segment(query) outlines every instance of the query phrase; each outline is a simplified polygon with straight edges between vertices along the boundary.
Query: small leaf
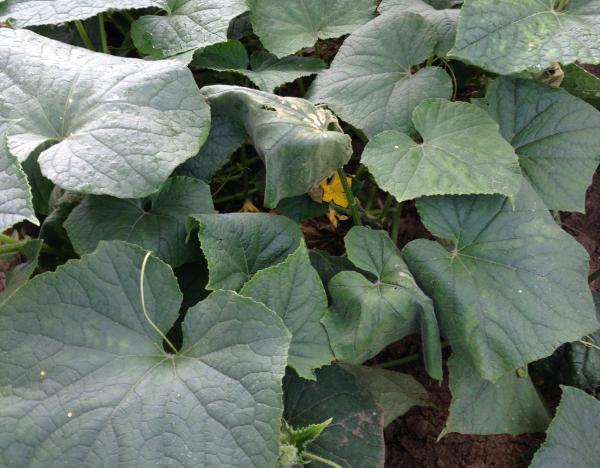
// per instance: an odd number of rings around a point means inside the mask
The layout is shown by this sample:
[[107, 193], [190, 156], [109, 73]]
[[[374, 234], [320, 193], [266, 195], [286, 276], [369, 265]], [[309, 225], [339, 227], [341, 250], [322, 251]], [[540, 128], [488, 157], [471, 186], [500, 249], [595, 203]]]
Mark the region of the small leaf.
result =
[[504, 77], [500, 77], [489, 85], [485, 99], [475, 101], [499, 123], [502, 135], [515, 149], [524, 173], [550, 210], [585, 211], [585, 192], [600, 161], [600, 113], [588, 104], [562, 90], [556, 89], [534, 81]]
[[312, 268], [305, 245], [302, 241], [296, 251], [288, 256], [283, 263], [258, 271], [243, 287], [240, 294], [261, 302], [280, 316], [292, 335], [292, 340], [287, 364], [294, 369], [300, 377], [311, 380], [315, 379], [314, 370], [330, 363], [334, 359], [325, 329], [320, 322], [327, 308], [327, 297], [317, 272]]
[[76, 252], [80, 255], [94, 251], [101, 240], [121, 240], [133, 243], [153, 252], [161, 259], [175, 267], [198, 258], [198, 245], [193, 242], [186, 242], [186, 222], [189, 215], [195, 213], [212, 213], [214, 209], [208, 185], [201, 181], [184, 177], [169, 178], [157, 193], [145, 199], [121, 199], [105, 196], [88, 196], [71, 212], [64, 225]]
[[465, 0], [460, 12], [456, 44], [450, 52], [451, 56], [499, 74], [509, 74], [531, 68], [542, 70], [557, 62], [568, 64], [578, 61], [585, 63], [600, 63], [600, 7], [597, 0], [569, 1], [565, 10], [558, 12], [553, 9], [554, 0]]
[[26, 258], [26, 260], [11, 268], [6, 274], [4, 290], [0, 294], [0, 304], [7, 300], [11, 296], [20, 288], [27, 283], [37, 268], [39, 256], [44, 242], [40, 240], [31, 240], [20, 250], [19, 255]]
[[348, 258], [358, 269], [371, 273], [376, 279], [372, 281], [356, 271], [341, 271], [329, 281], [328, 288], [332, 298], [332, 304], [323, 321], [329, 335], [331, 345], [338, 360], [359, 365], [374, 356], [386, 346], [413, 333], [422, 331], [424, 358], [428, 372], [434, 378], [441, 380], [442, 376], [439, 332], [431, 301], [418, 287], [400, 255], [399, 251], [384, 231], [375, 231], [365, 227], [355, 227], [346, 235], [345, 242]]
[[170, 57], [188, 51], [222, 42], [227, 40], [227, 33], [231, 20], [245, 12], [247, 8], [245, 0], [159, 0], [157, 5], [165, 11], [165, 15], [150, 15], [142, 16], [132, 23], [131, 30], [131, 36], [136, 47], [143, 53], [158, 58]]
[[485, 380], [465, 361], [453, 354], [448, 361], [449, 383], [452, 399], [446, 425], [439, 438], [453, 432], [482, 435], [501, 434], [517, 435], [530, 432], [543, 432], [551, 421], [548, 412], [529, 376], [521, 377], [514, 371], [510, 371], [495, 383]]
[[496, 381], [508, 372], [549, 355], [559, 346], [598, 329], [593, 303], [587, 280], [589, 258], [584, 249], [558, 226], [530, 185], [524, 180], [514, 208], [508, 199], [500, 196], [460, 196], [432, 197], [419, 200], [417, 206], [426, 227], [436, 236], [448, 240], [448, 248], [428, 240], [414, 240], [403, 249], [403, 256], [421, 287], [433, 299], [443, 335], [448, 338], [454, 352], [476, 369], [484, 379]]
[[[278, 440], [282, 413], [281, 388], [290, 336], [279, 318], [261, 304], [227, 291], [217, 291], [188, 312], [183, 325], [183, 348], [176, 354], [166, 354], [160, 333], [165, 335], [177, 318], [181, 297], [173, 271], [158, 259], [149, 258], [143, 277], [140, 270], [145, 254], [140, 248], [120, 242], [102, 242], [95, 252], [33, 279], [0, 307], [0, 425], [0, 465], [5, 466], [53, 466], [70, 467], [130, 464], [138, 466], [273, 466], [278, 455]], [[144, 285], [145, 307], [141, 303], [140, 279]]]
[[423, 143], [417, 143], [407, 135], [396, 131], [385, 132], [375, 137], [367, 146], [362, 157], [362, 163], [368, 167], [380, 187], [390, 193], [400, 202], [424, 196], [444, 194], [503, 194], [513, 199], [519, 189], [521, 177], [516, 154], [513, 149], [500, 135], [497, 124], [483, 111], [472, 104], [461, 102], [453, 102], [438, 99], [426, 101], [418, 105], [412, 115], [416, 130], [422, 135]]
[[[207, 69], [223, 72], [230, 72], [245, 76], [255, 84], [263, 91], [272, 92], [284, 84], [292, 82], [301, 77], [319, 73], [327, 66], [322, 60], [315, 58], [292, 56], [284, 57], [280, 59], [265, 51], [255, 51], [249, 59], [246, 50], [241, 42], [234, 40], [208, 47], [196, 54], [192, 63], [192, 68]], [[250, 64], [252, 70], [247, 70]]]
[[275, 207], [281, 199], [304, 194], [348, 162], [352, 154], [351, 139], [341, 131], [338, 121], [332, 113], [305, 100], [291, 97], [282, 98], [272, 94], [235, 86], [206, 86], [201, 90], [210, 103], [212, 111], [220, 115], [224, 115], [244, 125], [267, 169], [264, 206]]
[[530, 467], [535, 468], [593, 467], [597, 465], [600, 458], [600, 446], [598, 442], [600, 438], [600, 429], [598, 423], [600, 419], [600, 401], [580, 390], [570, 387], [562, 386], [562, 398], [554, 418], [547, 432], [546, 441], [535, 455]]
[[43, 1], [35, 0], [6, 0], [0, 3], [0, 21], [4, 23], [8, 18], [15, 27], [24, 28], [37, 25], [60, 24], [69, 21], [87, 19], [103, 12], [115, 9], [125, 10], [158, 6], [162, 0], [47, 0]]
[[429, 98], [451, 98], [452, 86], [450, 78], [443, 69], [436, 67], [425, 67], [413, 72], [413, 68], [432, 56], [437, 40], [435, 28], [420, 16], [411, 13], [405, 14], [391, 12], [375, 19], [353, 33], [343, 44], [329, 69], [319, 74], [310, 89], [307, 97], [313, 102], [325, 103], [343, 120], [362, 130], [370, 137], [387, 130], [411, 131], [412, 127], [410, 120], [413, 111], [420, 102]]
[[284, 415], [286, 421], [294, 427], [301, 427], [322, 422], [326, 418], [333, 418], [332, 422], [318, 439], [307, 446], [307, 450], [346, 468], [383, 468], [385, 453], [383, 433], [383, 412], [377, 405], [369, 391], [358, 383], [355, 377], [338, 366], [333, 365], [317, 370], [317, 382], [304, 380], [288, 372], [284, 381], [285, 410]]
[[142, 197], [156, 191], [177, 166], [197, 153], [208, 134], [210, 120], [208, 107], [200, 94], [190, 71], [182, 64], [172, 61], [147, 61], [112, 56], [92, 52], [47, 39], [25, 30], [0, 29], [0, 63], [8, 65], [0, 68], [0, 89], [4, 98], [0, 101], [0, 115], [19, 121], [9, 129], [7, 136], [9, 150], [22, 162], [44, 142], [56, 143], [40, 153], [38, 162], [44, 175], [62, 188], [83, 193], [103, 194], [126, 198]]
[[562, 88], [566, 90], [571, 94], [584, 100], [597, 108], [600, 108], [600, 78], [589, 72], [585, 69], [575, 64], [571, 64], [562, 68], [565, 74], [562, 84]]
[[376, 9], [376, 0], [329, 0], [325, 2], [321, 0], [300, 0], [292, 2], [282, 2], [278, 0], [249, 0], [251, 19], [254, 31], [268, 50], [279, 57], [290, 55], [303, 48], [310, 47], [314, 45], [318, 39], [336, 38], [349, 33], [372, 19]]
[[302, 237], [299, 227], [292, 221], [286, 217], [260, 213], [233, 213], [231, 214], [203, 215], [193, 215], [188, 222], [188, 231], [197, 225], [199, 226], [199, 239], [209, 267], [209, 280], [207, 288], [211, 290], [222, 289], [238, 290], [257, 272], [285, 261], [287, 257], [298, 249]]

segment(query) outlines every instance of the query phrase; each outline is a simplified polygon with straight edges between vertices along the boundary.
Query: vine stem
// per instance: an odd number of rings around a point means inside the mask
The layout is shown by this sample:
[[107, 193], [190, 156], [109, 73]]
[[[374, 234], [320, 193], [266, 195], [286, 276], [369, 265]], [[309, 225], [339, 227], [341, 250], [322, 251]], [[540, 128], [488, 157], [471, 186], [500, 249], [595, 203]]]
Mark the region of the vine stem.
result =
[[311, 452], [306, 451], [302, 451], [302, 456], [311, 460], [316, 461], [333, 468], [343, 468], [338, 464], [332, 461], [319, 456]]
[[355, 225], [360, 226], [362, 225], [362, 222], [359, 211], [356, 204], [356, 200], [348, 183], [346, 179], [346, 174], [342, 167], [337, 172], [347, 199], [348, 199], [350, 211]]
[[107, 53], [105, 54], [110, 54], [110, 53], [107, 41], [107, 35], [104, 22], [104, 14], [100, 13], [98, 16], [99, 25], [101, 41], [102, 48], [102, 52]]
[[95, 51], [93, 44], [86, 30], [85, 29], [81, 20], [75, 20], [75, 25], [78, 31], [80, 36], [84, 43], [87, 48], [92, 51]]
[[6, 244], [11, 244], [20, 243], [20, 241], [12, 237], [2, 233], [0, 233], [0, 241], [1, 241]]
[[157, 326], [150, 318], [148, 314], [145, 302], [144, 286], [145, 272], [148, 261], [153, 251], [148, 251], [144, 257], [141, 269], [140, 276], [140, 292], [142, 309], [145, 317], [148, 322], [151, 326], [163, 339], [167, 343], [174, 353], [174, 355], [178, 353], [177, 349], [167, 337]]

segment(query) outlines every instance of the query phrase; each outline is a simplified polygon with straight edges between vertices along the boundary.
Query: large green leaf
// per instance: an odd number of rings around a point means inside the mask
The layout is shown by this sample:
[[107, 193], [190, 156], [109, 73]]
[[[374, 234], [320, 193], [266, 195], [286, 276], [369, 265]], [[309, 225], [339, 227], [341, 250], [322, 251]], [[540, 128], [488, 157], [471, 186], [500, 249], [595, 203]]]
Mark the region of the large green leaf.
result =
[[17, 27], [21, 28], [39, 25], [58, 24], [73, 20], [89, 18], [99, 13], [114, 9], [120, 10], [158, 6], [162, 0], [41, 0], [7, 0], [0, 3], [0, 21], [5, 21], [10, 18], [12, 23]]
[[536, 81], [502, 77], [490, 83], [485, 99], [475, 101], [482, 107], [499, 123], [502, 135], [515, 149], [524, 173], [549, 209], [584, 212], [585, 208], [585, 192], [600, 161], [600, 113], [588, 104], [562, 90], [550, 87]]
[[391, 193], [399, 202], [429, 195], [454, 194], [501, 194], [514, 198], [522, 180], [515, 151], [502, 137], [498, 131], [498, 126], [484, 111], [471, 104], [438, 99], [424, 101], [416, 107], [412, 117], [416, 129], [421, 135], [423, 142], [419, 144], [406, 134], [391, 130], [378, 135], [367, 145], [362, 157], [362, 163], [366, 165], [381, 188]]
[[334, 38], [350, 33], [373, 18], [376, 8], [376, 0], [296, 0], [292, 2], [283, 2], [279, 0], [248, 0], [253, 28], [263, 44], [270, 52], [280, 57], [292, 54], [303, 48], [313, 46], [318, 39]]
[[450, 9], [448, 5], [443, 5], [438, 8], [423, 0], [383, 0], [379, 6], [379, 11], [383, 14], [395, 10], [400, 13], [403, 12], [410, 12], [418, 14], [422, 16], [435, 26], [438, 41], [434, 52], [439, 56], [445, 56], [454, 44], [459, 13], [459, 9]]
[[434, 27], [422, 17], [414, 14], [401, 14], [391, 12], [377, 18], [353, 33], [343, 44], [329, 69], [319, 74], [309, 91], [309, 98], [314, 102], [325, 103], [342, 119], [362, 130], [370, 137], [386, 130], [409, 132], [412, 128], [410, 121], [413, 110], [423, 100], [429, 98], [451, 98], [452, 86], [450, 78], [443, 69], [436, 67], [424, 67], [415, 72], [414, 68], [432, 55], [437, 42], [437, 35]]
[[244, 125], [267, 169], [265, 195], [265, 206], [275, 207], [281, 199], [303, 194], [334, 173], [350, 159], [352, 153], [351, 138], [342, 132], [334, 115], [326, 109], [320, 108], [305, 100], [291, 97], [282, 98], [272, 94], [246, 88], [231, 86], [207, 86], [202, 89], [202, 93], [207, 97], [213, 111], [221, 115], [226, 115]]
[[314, 370], [328, 364], [333, 360], [333, 356], [326, 331], [321, 322], [328, 305], [326, 293], [318, 275], [311, 265], [307, 250], [303, 241], [295, 252], [289, 255], [283, 263], [258, 271], [245, 285], [239, 293], [261, 302], [281, 317], [293, 337], [289, 353], [288, 363], [302, 378], [315, 380]]
[[272, 92], [283, 84], [292, 82], [301, 77], [318, 73], [326, 67], [326, 63], [317, 58], [290, 56], [279, 59], [275, 56], [265, 51], [255, 51], [249, 59], [245, 48], [241, 42], [234, 40], [207, 47], [195, 55], [192, 64], [192, 68], [209, 69], [222, 72], [231, 72], [245, 76], [255, 84], [263, 91]]
[[600, 458], [600, 427], [598, 423], [600, 419], [600, 401], [580, 390], [570, 387], [562, 386], [563, 394], [555, 416], [547, 432], [547, 438], [541, 448], [535, 455], [530, 468], [596, 467]]
[[167, 57], [214, 44], [226, 41], [230, 21], [247, 10], [246, 0], [158, 0], [158, 5], [166, 12], [164, 16], [154, 15], [142, 16], [132, 24], [131, 34], [135, 45], [141, 52], [160, 58]]
[[86, 193], [105, 194], [128, 198], [144, 196], [156, 191], [176, 166], [197, 153], [209, 130], [209, 109], [199, 93], [190, 71], [175, 61], [145, 61], [99, 54], [44, 38], [26, 30], [0, 29], [0, 40], [0, 115], [20, 121], [8, 129], [9, 150], [22, 162], [44, 142], [56, 143], [40, 154], [38, 161], [44, 175], [65, 189]]
[[146, 308], [141, 303], [141, 269], [144, 253], [140, 248], [119, 242], [102, 243], [95, 253], [59, 268], [56, 272], [36, 277], [0, 307], [0, 424], [0, 461], [3, 466], [59, 466], [67, 468], [86, 466], [271, 466], [277, 457], [280, 419], [282, 413], [281, 388], [290, 336], [279, 318], [265, 306], [231, 292], [218, 291], [189, 311], [183, 324], [183, 347], [177, 354], [165, 354], [162, 337], [177, 318], [181, 297], [172, 269], [160, 261], [150, 257], [143, 279]]
[[299, 247], [302, 237], [299, 227], [292, 221], [286, 217], [260, 213], [234, 213], [230, 214], [202, 215], [192, 216], [187, 229], [199, 224], [199, 239], [209, 267], [209, 281], [206, 289], [225, 289], [238, 290], [258, 271], [281, 263]]
[[332, 298], [332, 305], [323, 321], [329, 335], [331, 345], [338, 360], [350, 363], [359, 364], [376, 355], [386, 346], [410, 334], [421, 331], [423, 340], [424, 357], [427, 369], [431, 376], [437, 379], [442, 379], [440, 339], [438, 328], [431, 301], [418, 287], [401, 257], [400, 252], [385, 232], [363, 227], [355, 227], [344, 237], [349, 260], [358, 268], [373, 275], [374, 282], [356, 271], [341, 271], [329, 281], [328, 289]]
[[452, 397], [448, 419], [440, 437], [453, 432], [484, 435], [505, 433], [515, 435], [530, 432], [544, 432], [551, 420], [545, 406], [526, 371], [524, 376], [520, 376], [514, 371], [510, 371], [495, 383], [485, 380], [466, 362], [453, 354], [448, 361], [449, 384]]
[[600, 0], [571, 0], [564, 11], [556, 11], [553, 7], [555, 0], [465, 0], [459, 18], [458, 29], [455, 47], [449, 52], [452, 56], [499, 74], [509, 74], [530, 68], [545, 69], [555, 62], [567, 64], [579, 61], [586, 63], [600, 63]]
[[500, 196], [476, 196], [434, 197], [418, 200], [417, 205], [424, 223], [433, 234], [448, 241], [448, 248], [428, 240], [416, 240], [404, 247], [403, 256], [422, 289], [432, 297], [443, 334], [448, 338], [455, 352], [477, 370], [482, 377], [495, 382], [507, 373], [550, 354], [560, 345], [594, 331], [599, 327], [587, 281], [589, 258], [584, 249], [558, 226], [530, 185], [525, 180], [514, 208], [508, 199]]
[[384, 463], [385, 449], [383, 434], [384, 415], [367, 388], [358, 383], [355, 377], [336, 365], [317, 370], [317, 382], [304, 380], [288, 372], [284, 380], [285, 420], [294, 427], [302, 427], [323, 422], [325, 419], [332, 418], [332, 422], [317, 440], [308, 445], [307, 450], [336, 463], [345, 468], [382, 468]]
[[31, 190], [26, 176], [18, 160], [9, 153], [6, 143], [6, 133], [8, 129], [8, 122], [0, 120], [0, 232], [1, 232], [21, 221], [28, 220], [37, 225], [39, 222], [36, 217], [33, 208], [33, 200]]
[[75, 250], [80, 255], [92, 252], [101, 240], [121, 240], [133, 243], [156, 253], [158, 257], [175, 267], [197, 258], [199, 251], [197, 242], [186, 242], [186, 222], [190, 214], [199, 213], [212, 213], [214, 209], [208, 185], [201, 181], [185, 177], [169, 178], [159, 191], [146, 199], [121, 199], [105, 196], [88, 196], [71, 212], [64, 225]]
[[567, 90], [571, 94], [584, 100], [598, 108], [600, 108], [600, 78], [581, 67], [575, 64], [564, 66], [563, 70], [565, 75], [561, 85], [563, 89]]

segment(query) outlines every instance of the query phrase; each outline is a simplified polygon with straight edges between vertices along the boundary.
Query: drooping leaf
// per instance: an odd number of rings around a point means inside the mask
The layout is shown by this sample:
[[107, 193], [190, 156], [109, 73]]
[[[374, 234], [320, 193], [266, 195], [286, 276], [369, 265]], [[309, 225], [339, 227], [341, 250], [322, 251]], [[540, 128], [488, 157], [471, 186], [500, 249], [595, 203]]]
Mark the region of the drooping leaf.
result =
[[222, 289], [239, 290], [257, 271], [279, 264], [299, 248], [302, 236], [299, 227], [288, 218], [264, 213], [231, 213], [233, 214], [194, 215], [188, 223], [188, 229], [199, 224], [199, 239], [209, 267], [209, 280], [207, 288], [211, 290]]
[[22, 168], [27, 177], [28, 182], [30, 186], [33, 198], [33, 208], [35, 213], [39, 215], [48, 215], [50, 211], [49, 203], [51, 194], [56, 186], [41, 173], [41, 169], [38, 163], [38, 155], [52, 145], [46, 144], [34, 151], [26, 160], [21, 163]]
[[208, 107], [201, 96], [190, 72], [185, 66], [173, 61], [144, 61], [96, 53], [47, 39], [25, 30], [0, 29], [0, 88], [3, 98], [0, 102], [0, 115], [19, 121], [8, 130], [8, 149], [22, 162], [44, 142], [56, 143], [41, 153], [38, 162], [44, 175], [63, 188], [84, 193], [104, 194], [127, 198], [145, 196], [157, 190], [175, 167], [197, 153], [207, 136], [210, 118]]
[[514, 198], [519, 188], [522, 179], [516, 154], [511, 146], [500, 135], [497, 124], [483, 111], [472, 104], [435, 99], [423, 102], [416, 107], [412, 118], [416, 129], [423, 139], [422, 143], [415, 142], [409, 135], [396, 131], [390, 131], [377, 135], [367, 146], [362, 157], [362, 163], [368, 167], [380, 187], [390, 193], [400, 202], [425, 196], [449, 194], [501, 194]]
[[451, 9], [452, 2], [440, 2], [442, 5], [435, 6], [423, 0], [383, 0], [379, 6], [379, 10], [383, 15], [395, 10], [399, 13], [406, 12], [416, 13], [422, 16], [434, 25], [437, 35], [437, 44], [435, 50], [436, 55], [443, 56], [447, 54], [454, 44], [459, 13], [459, 9]]
[[413, 377], [407, 374], [372, 367], [341, 364], [343, 369], [355, 376], [359, 385], [368, 389], [372, 395], [377, 405], [384, 411], [384, 427], [386, 427], [396, 419], [404, 414], [414, 406], [432, 406], [425, 388]]
[[141, 302], [140, 279], [144, 253], [140, 248], [120, 242], [101, 243], [96, 252], [59, 268], [57, 272], [37, 276], [2, 305], [0, 317], [0, 385], [3, 389], [0, 399], [0, 460], [3, 466], [33, 465], [71, 467], [125, 464], [192, 467], [203, 466], [272, 466], [278, 454], [279, 421], [282, 413], [281, 388], [290, 336], [278, 317], [264, 306], [232, 292], [218, 291], [189, 311], [183, 325], [184, 345], [178, 354], [165, 354], [162, 336], [177, 318], [181, 296], [171, 269], [156, 258], [149, 258], [144, 277], [145, 311]]
[[569, 211], [585, 211], [585, 192], [600, 161], [600, 112], [588, 104], [562, 90], [550, 87], [536, 81], [504, 77], [500, 77], [489, 85], [485, 99], [475, 101], [499, 123], [502, 135], [515, 149], [524, 173], [543, 200], [548, 208]]
[[206, 86], [201, 91], [209, 101], [212, 111], [243, 123], [257, 151], [263, 160], [267, 169], [264, 202], [267, 207], [275, 207], [281, 199], [303, 194], [326, 178], [330, 176], [350, 159], [352, 152], [350, 137], [342, 133], [337, 120], [332, 113], [303, 99], [288, 97], [284, 98], [260, 91], [232, 86]]
[[245, 76], [255, 84], [263, 91], [272, 92], [283, 84], [292, 82], [301, 77], [318, 73], [326, 67], [326, 63], [317, 58], [290, 56], [279, 58], [265, 51], [255, 51], [249, 59], [244, 45], [238, 41], [232, 40], [227, 42], [213, 45], [204, 49], [195, 55], [192, 64], [192, 68], [209, 69], [222, 72], [231, 72]]
[[484, 435], [497, 434], [506, 434], [517, 435], [529, 432], [544, 432], [550, 421], [548, 411], [528, 375], [521, 377], [514, 371], [510, 371], [494, 384], [482, 378], [473, 367], [456, 355], [452, 355], [448, 362], [449, 384], [452, 397], [448, 419], [440, 437], [453, 432]]
[[11, 268], [6, 274], [4, 290], [0, 294], [0, 304], [5, 301], [29, 280], [37, 268], [38, 264], [39, 255], [43, 245], [43, 241], [39, 240], [31, 240], [23, 247], [19, 253], [20, 257], [26, 257], [25, 261]]
[[336, 358], [343, 362], [359, 364], [374, 356], [389, 344], [418, 331], [422, 333], [425, 364], [430, 375], [438, 380], [442, 378], [440, 339], [437, 323], [431, 301], [418, 287], [401, 257], [400, 252], [385, 232], [363, 227], [355, 227], [344, 237], [348, 258], [356, 267], [375, 276], [375, 282], [354, 271], [341, 271], [329, 281], [328, 289], [332, 298], [332, 305], [323, 320]]
[[184, 177], [169, 178], [158, 192], [145, 199], [121, 199], [105, 196], [86, 196], [81, 203], [71, 212], [64, 225], [75, 250], [80, 255], [93, 252], [101, 240], [121, 240], [133, 243], [153, 252], [160, 258], [174, 267], [198, 258], [199, 250], [196, 242], [186, 242], [186, 222], [189, 215], [196, 213], [212, 213], [214, 209], [208, 185], [202, 181]]
[[600, 108], [600, 78], [587, 71], [587, 70], [575, 64], [571, 64], [563, 67], [564, 74], [564, 78], [561, 86], [571, 94], [580, 98], [595, 106], [596, 108]]
[[26, 176], [18, 160], [9, 153], [6, 143], [6, 133], [8, 129], [9, 122], [0, 120], [0, 232], [5, 230], [22, 221], [27, 220], [37, 225], [39, 224], [34, 212], [32, 193]]
[[158, 0], [158, 6], [164, 10], [165, 15], [147, 15], [139, 18], [131, 25], [131, 35], [135, 45], [140, 52], [159, 58], [169, 57], [184, 52], [226, 41], [228, 28], [232, 19], [245, 12], [247, 8], [245, 0]]
[[542, 70], [557, 62], [568, 64], [577, 61], [585, 63], [600, 63], [600, 2], [596, 0], [571, 0], [563, 11], [555, 11], [554, 6], [555, 0], [465, 0], [460, 12], [456, 42], [454, 48], [449, 52], [452, 56], [499, 74], [509, 74], [531, 68]]
[[356, 270], [356, 268], [352, 262], [345, 256], [334, 256], [324, 251], [316, 249], [312, 249], [309, 254], [312, 265], [319, 275], [323, 284], [327, 287], [330, 280], [336, 275], [342, 271], [349, 270]]
[[600, 401], [580, 390], [570, 387], [562, 386], [562, 397], [555, 416], [547, 432], [546, 440], [540, 449], [535, 455], [530, 467], [537, 468], [592, 467], [597, 466], [600, 459], [600, 446], [598, 442], [600, 438], [600, 427], [597, 423], [600, 419]]
[[303, 48], [313, 46], [318, 39], [325, 39], [334, 38], [350, 33], [373, 18], [376, 8], [376, 0], [299, 0], [292, 2], [282, 2], [278, 0], [249, 0], [251, 19], [254, 31], [268, 50], [279, 57], [290, 55]]
[[240, 294], [261, 302], [281, 317], [292, 336], [288, 359], [288, 365], [294, 369], [300, 377], [311, 380], [315, 379], [314, 370], [330, 363], [334, 358], [326, 331], [321, 322], [323, 316], [327, 309], [327, 297], [317, 272], [312, 268], [305, 245], [302, 241], [296, 251], [288, 256], [283, 263], [258, 271], [243, 287]]
[[178, 174], [194, 177], [209, 183], [214, 175], [225, 165], [233, 153], [242, 146], [247, 137], [246, 132], [242, 124], [226, 117], [213, 112], [211, 120], [211, 129], [207, 140], [197, 155], [183, 163], [177, 170]]
[[412, 131], [411, 116], [416, 106], [422, 101], [429, 98], [451, 98], [452, 86], [450, 78], [443, 69], [436, 67], [424, 67], [415, 72], [412, 68], [423, 62], [433, 54], [437, 41], [436, 29], [422, 17], [415, 14], [401, 14], [391, 12], [375, 19], [353, 33], [343, 44], [329, 69], [319, 74], [309, 91], [308, 98], [317, 103], [325, 103], [342, 119], [362, 130], [370, 137], [387, 130]]
[[550, 354], [560, 345], [594, 331], [599, 327], [587, 281], [589, 256], [577, 242], [560, 229], [530, 185], [524, 181], [514, 208], [508, 199], [500, 196], [462, 196], [432, 197], [419, 200], [417, 205], [424, 223], [433, 234], [450, 242], [449, 248], [428, 240], [416, 240], [406, 246], [403, 255], [418, 283], [433, 300], [443, 335], [448, 338], [454, 352], [474, 367], [483, 378], [494, 382], [507, 373]]
[[90, 18], [99, 13], [115, 9], [121, 10], [142, 8], [160, 5], [161, 0], [41, 0], [6, 0], [0, 3], [0, 22], [11, 18], [11, 23], [18, 28], [23, 28], [37, 25], [58, 24], [74, 20]]
[[332, 422], [317, 440], [307, 446], [307, 450], [340, 465], [345, 468], [382, 468], [384, 463], [383, 413], [368, 390], [358, 384], [355, 377], [340, 367], [334, 365], [318, 370], [316, 382], [302, 379], [289, 372], [284, 380], [284, 390], [285, 406], [284, 417], [289, 424], [295, 427], [301, 427], [322, 422], [326, 418], [333, 418]]

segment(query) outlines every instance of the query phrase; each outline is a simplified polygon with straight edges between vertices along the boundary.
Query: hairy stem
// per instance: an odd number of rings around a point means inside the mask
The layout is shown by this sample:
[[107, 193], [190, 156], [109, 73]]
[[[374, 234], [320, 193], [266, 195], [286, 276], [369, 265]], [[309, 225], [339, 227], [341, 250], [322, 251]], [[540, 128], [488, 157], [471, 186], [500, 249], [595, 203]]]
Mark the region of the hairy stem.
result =
[[337, 468], [342, 468], [340, 465], [332, 461], [319, 456], [311, 452], [306, 451], [302, 451], [302, 456], [308, 459], [319, 462], [330, 467]]
[[75, 25], [82, 40], [87, 48], [92, 51], [96, 51], [91, 40], [86, 30], [85, 29], [81, 20], [75, 20]]

